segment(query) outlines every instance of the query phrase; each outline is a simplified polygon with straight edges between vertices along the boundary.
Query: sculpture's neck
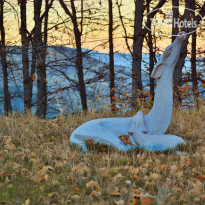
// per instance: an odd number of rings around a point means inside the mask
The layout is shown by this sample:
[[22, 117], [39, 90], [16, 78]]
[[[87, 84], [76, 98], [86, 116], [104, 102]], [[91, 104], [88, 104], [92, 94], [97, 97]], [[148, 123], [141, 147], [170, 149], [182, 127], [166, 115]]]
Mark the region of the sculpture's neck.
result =
[[145, 123], [147, 130], [149, 134], [164, 134], [168, 128], [171, 121], [173, 108], [173, 86], [172, 84], [173, 78], [171, 74], [169, 78], [163, 78], [163, 75], [162, 77], [157, 83], [155, 94], [154, 103], [152, 110], [145, 116]]

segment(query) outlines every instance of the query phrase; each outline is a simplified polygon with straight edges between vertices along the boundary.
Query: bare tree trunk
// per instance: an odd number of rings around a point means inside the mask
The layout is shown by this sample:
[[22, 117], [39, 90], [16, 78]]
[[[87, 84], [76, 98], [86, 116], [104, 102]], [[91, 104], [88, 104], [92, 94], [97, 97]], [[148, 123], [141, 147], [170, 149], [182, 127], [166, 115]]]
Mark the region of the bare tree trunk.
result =
[[[196, 41], [197, 35], [195, 31], [192, 35], [192, 41], [191, 48], [192, 46], [191, 50], [192, 48], [191, 57], [191, 69], [193, 89], [193, 93], [197, 107], [198, 109], [198, 99], [197, 101], [198, 95], [198, 87], [197, 76], [196, 61]], [[195, 0], [193, 0], [194, 6], [194, 10], [195, 8]], [[195, 16], [194, 14], [193, 19]]]
[[22, 55], [23, 73], [23, 77], [24, 95], [24, 106], [25, 112], [31, 109], [32, 95], [32, 88], [31, 90], [32, 84], [32, 80], [29, 71], [29, 57], [28, 53], [29, 47], [29, 38], [27, 34], [27, 28], [26, 5], [26, 1], [22, 1], [20, 5], [21, 15], [21, 26], [20, 30], [22, 43]]
[[74, 15], [74, 24], [73, 22], [75, 36], [75, 40], [77, 51], [76, 62], [76, 66], [78, 73], [79, 91], [80, 89], [81, 102], [83, 110], [86, 111], [87, 109], [87, 104], [85, 88], [84, 78], [83, 69], [83, 59], [82, 55], [81, 38], [81, 34], [78, 28], [77, 22], [76, 15]]
[[134, 30], [133, 50], [132, 63], [132, 106], [135, 107], [136, 107], [137, 104], [136, 103], [137, 98], [139, 98], [139, 93], [142, 89], [141, 70], [142, 50], [143, 43], [144, 37], [142, 33], [143, 12], [143, 0], [136, 0], [135, 3], [135, 11]]
[[35, 44], [35, 40], [33, 38], [32, 43], [32, 55], [31, 70], [31, 74], [30, 72], [31, 79], [31, 83], [30, 90], [29, 90], [31, 97], [32, 95], [33, 86], [33, 82], [35, 79], [36, 65], [36, 51], [35, 46], [36, 48]]
[[[182, 102], [181, 93], [177, 88], [177, 86], [182, 86], [182, 71], [184, 64], [186, 56], [188, 51], [187, 49], [188, 39], [183, 43], [180, 55], [177, 63], [176, 66], [174, 73], [174, 88], [176, 92], [176, 95], [174, 99], [174, 103], [180, 105], [181, 105]], [[188, 10], [186, 9], [183, 16], [183, 20], [189, 20], [190, 14], [190, 10]], [[192, 8], [191, 5], [191, 0], [187, 0], [186, 3], [186, 8]], [[181, 29], [187, 33], [188, 31], [189, 30], [185, 27]], [[177, 4], [176, 0], [175, 2], [172, 2], [176, 4]], [[177, 16], [173, 18], [178, 18]], [[179, 12], [175, 13], [178, 14], [178, 13]], [[175, 29], [176, 31], [178, 30], [176, 29]]]
[[[42, 63], [44, 68], [43, 71], [44, 84], [42, 85], [44, 85], [43, 89], [44, 95], [44, 118], [45, 118], [47, 110], [47, 83], [46, 66], [46, 56], [47, 46], [48, 30], [48, 12], [46, 12], [45, 17], [44, 24], [44, 28], [43, 45], [44, 45], [43, 50], [44, 52], [42, 61], [43, 61]], [[48, 11], [49, 9], [49, 0], [45, 0], [45, 11]]]
[[4, 0], [0, 0], [0, 24], [1, 40], [0, 44], [1, 52], [1, 60], [3, 73], [4, 89], [4, 114], [7, 115], [12, 111], [11, 100], [11, 99], [8, 86], [8, 73], [7, 68], [6, 53], [5, 38], [4, 21]]
[[185, 60], [188, 50], [187, 51], [188, 38], [183, 44], [181, 48], [181, 51], [178, 62], [177, 61], [176, 67], [174, 73], [174, 88], [176, 92], [176, 96], [174, 98], [174, 104], [179, 105], [181, 105], [182, 101], [181, 94], [181, 92], [178, 88], [177, 90], [177, 86], [182, 86], [182, 71], [185, 61]]
[[116, 103], [114, 96], [115, 96], [115, 80], [114, 63], [114, 59], [113, 42], [113, 13], [112, 4], [112, 0], [108, 0], [109, 10], [109, 53], [110, 63], [109, 67], [110, 71], [110, 93], [111, 107], [111, 111], [115, 111], [115, 107]]
[[[187, 56], [187, 52], [188, 38], [183, 44], [178, 62], [177, 63], [174, 75], [174, 79], [175, 85], [177, 85], [181, 86], [182, 84], [182, 70], [184, 65], [186, 54]], [[203, 3], [203, 5], [201, 8], [199, 13], [194, 20], [196, 20], [196, 24], [198, 25], [199, 24], [201, 20], [201, 16], [205, 16], [205, 3]], [[195, 1], [191, 0], [186, 0], [186, 6], [184, 7], [191, 9], [195, 9]], [[188, 10], [186, 9], [183, 16], [183, 20], [190, 20], [190, 10]], [[177, 94], [177, 97], [175, 103], [181, 104], [182, 101], [181, 96], [179, 91]], [[193, 28], [183, 28], [181, 29], [187, 33], [193, 31]]]
[[[149, 29], [148, 34], [148, 39], [147, 41], [149, 49], [149, 74], [151, 75], [152, 72], [154, 67], [154, 62], [155, 54], [153, 48], [152, 32]], [[152, 102], [154, 99], [154, 79], [152, 78], [150, 78], [150, 93], [152, 97]], [[147, 22], [150, 26], [151, 24], [151, 20], [152, 19], [148, 18]], [[149, 5], [147, 10], [148, 14], [150, 10]]]
[[[148, 32], [149, 49], [149, 74], [151, 75], [152, 72], [154, 67], [154, 62], [155, 52], [154, 54], [153, 47], [152, 36], [151, 32]], [[152, 97], [152, 102], [154, 99], [154, 79], [152, 78], [150, 78], [150, 93]]]
[[76, 62], [76, 66], [78, 73], [78, 78], [80, 94], [82, 107], [85, 112], [87, 109], [87, 104], [85, 88], [84, 78], [83, 69], [83, 59], [82, 55], [81, 40], [81, 36], [77, 28], [77, 21], [74, 25], [75, 35], [75, 39], [77, 51]]
[[[174, 89], [175, 93], [174, 98], [174, 103], [177, 104], [181, 104], [181, 94], [177, 87], [177, 85], [180, 85], [181, 87], [182, 81], [182, 70], [180, 68], [180, 64], [177, 64], [174, 73]], [[177, 37], [173, 35], [177, 35], [179, 33], [179, 29], [177, 25], [174, 24], [174, 20], [176, 22], [178, 20], [179, 16], [179, 9], [176, 7], [179, 7], [179, 0], [172, 0], [172, 9], [173, 13], [172, 26], [172, 43], [175, 39]], [[185, 53], [186, 53], [186, 49], [183, 47]], [[181, 61], [181, 64], [184, 64], [184, 61]]]
[[[46, 59], [47, 43], [48, 21], [48, 13], [53, 4], [54, 0], [45, 0], [45, 10], [43, 14], [41, 15], [42, 0], [34, 0], [34, 18], [35, 24], [33, 29], [31, 33], [32, 39], [32, 53], [31, 74], [30, 74], [32, 81], [30, 91], [32, 94], [33, 83], [35, 72], [37, 72], [37, 87], [38, 91], [37, 98], [37, 108], [36, 115], [39, 117], [44, 118], [46, 117], [47, 107], [47, 85], [46, 64]], [[42, 30], [42, 22], [44, 18], [44, 35], [43, 37]]]
[[[142, 53], [142, 49], [144, 38], [148, 30], [144, 28], [143, 30], [142, 28], [143, 16], [146, 6], [148, 6], [151, 1], [152, 0], [148, 0], [146, 5], [143, 4], [145, 0], [135, 0], [135, 12], [134, 29], [133, 46], [132, 65], [132, 107], [136, 107], [137, 105], [136, 101], [140, 96], [140, 94], [142, 90], [141, 68]], [[153, 18], [158, 11], [159, 10], [157, 9], [162, 7], [166, 1], [167, 0], [160, 0], [157, 5], [149, 16], [151, 18]], [[148, 28], [148, 24], [150, 24], [150, 22], [146, 22]]]
[[191, 60], [191, 68], [192, 74], [191, 72], [192, 76], [193, 92], [195, 99], [196, 101], [198, 96], [197, 90], [198, 90], [197, 76], [196, 61], [196, 37], [197, 35], [195, 31], [192, 35], [192, 45]]
[[179, 7], [178, 9], [179, 5], [179, 0], [172, 0], [172, 9], [173, 13], [172, 28], [172, 43], [175, 39], [177, 37], [173, 35], [177, 35], [179, 33], [179, 29], [178, 27], [174, 25], [174, 19], [176, 22], [179, 17]]
[[[63, 0], [59, 0], [62, 7], [66, 13], [68, 15], [69, 15], [72, 21], [74, 30], [75, 41], [77, 52], [75, 63], [76, 65], [78, 78], [79, 88], [81, 100], [82, 109], [85, 111], [87, 111], [87, 103], [85, 85], [84, 81], [83, 64], [83, 60], [81, 44], [82, 44], [81, 39], [83, 24], [83, 18], [81, 18], [81, 31], [79, 30], [78, 25], [76, 13], [76, 9], [74, 4], [74, 0], [71, 0], [71, 6], [72, 14], [66, 5]], [[82, 14], [83, 13], [81, 9], [81, 16]], [[81, 6], [82, 8], [82, 3]]]
[[41, 12], [42, 0], [34, 0], [34, 19], [35, 23], [34, 38], [36, 49], [36, 58], [37, 78], [37, 87], [38, 91], [37, 98], [37, 108], [36, 115], [41, 118], [45, 118], [46, 116], [46, 111], [47, 103], [46, 105], [47, 99], [47, 93], [46, 95], [47, 86], [45, 62], [45, 56], [46, 50], [45, 45], [44, 45], [42, 40], [41, 21], [40, 14]]

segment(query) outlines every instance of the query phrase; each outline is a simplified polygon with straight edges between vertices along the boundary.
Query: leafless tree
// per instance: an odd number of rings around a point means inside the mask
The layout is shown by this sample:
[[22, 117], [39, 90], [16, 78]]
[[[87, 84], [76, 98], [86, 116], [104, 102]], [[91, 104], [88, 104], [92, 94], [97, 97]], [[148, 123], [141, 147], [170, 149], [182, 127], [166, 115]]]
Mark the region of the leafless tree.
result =
[[[142, 61], [142, 50], [144, 39], [148, 31], [146, 28], [143, 28], [143, 18], [144, 12], [147, 8], [151, 2], [151, 0], [146, 1], [142, 0], [135, 0], [135, 4], [134, 23], [134, 32], [133, 39], [132, 60], [132, 106], [134, 107], [138, 106], [136, 101], [140, 98], [140, 94], [142, 90], [141, 67]], [[153, 9], [149, 16], [150, 19], [154, 17], [158, 11], [158, 9], [162, 7], [166, 1], [167, 0], [160, 0], [156, 6]], [[120, 15], [122, 24], [125, 32], [126, 30], [124, 26], [122, 18], [124, 18]], [[128, 44], [128, 40], [127, 42], [128, 37], [126, 36], [125, 38], [127, 46]], [[150, 21], [146, 22], [147, 28], [150, 23]], [[118, 1], [118, 10], [120, 8], [119, 5], [121, 5]], [[131, 50], [129, 47], [127, 49]]]
[[8, 69], [7, 62], [7, 55], [5, 39], [4, 19], [4, 0], [0, 0], [0, 28], [1, 36], [0, 47], [1, 61], [3, 73], [4, 92], [4, 112], [7, 116], [12, 110], [11, 101], [11, 99], [8, 86], [8, 72], [7, 67]]
[[[50, 9], [52, 5], [54, 0], [51, 0], [49, 3], [48, 0], [45, 1], [45, 12], [41, 15], [42, 0], [34, 0], [34, 20], [35, 24], [34, 28], [32, 32], [33, 38], [32, 37], [33, 43], [33, 45], [35, 49], [36, 59], [37, 79], [37, 87], [38, 91], [37, 98], [37, 109], [36, 114], [37, 116], [45, 118], [46, 117], [47, 101], [47, 86], [46, 67], [45, 62], [46, 58], [47, 42], [47, 35], [48, 15], [49, 9]], [[42, 25], [44, 19], [44, 33], [42, 33]]]
[[[174, 76], [175, 87], [177, 86], [175, 85], [182, 86], [182, 71], [186, 57], [188, 52], [187, 47], [189, 38], [188, 38], [187, 38], [182, 47], [179, 59], [176, 66]], [[201, 17], [205, 16], [205, 3], [202, 4], [199, 13], [197, 16], [193, 16], [193, 12], [192, 14], [191, 10], [185, 9], [185, 11], [182, 18], [183, 21], [189, 21], [192, 17], [195, 22], [196, 20], [196, 24], [199, 25], [201, 21]], [[186, 0], [185, 3], [185, 7], [191, 9], [195, 9], [195, 1], [190, 0]], [[182, 101], [180, 93], [178, 92], [174, 103], [181, 104]], [[194, 28], [190, 28], [184, 27], [180, 29], [185, 32], [188, 33], [192, 32]], [[189, 37], [191, 35], [187, 36]], [[196, 73], [193, 74], [196, 75]]]
[[[193, 90], [193, 94], [195, 98], [196, 104], [197, 102], [197, 108], [198, 106], [198, 99], [197, 101], [198, 95], [198, 84], [197, 77], [196, 60], [196, 46], [197, 38], [197, 34], [195, 31], [192, 35], [191, 52], [191, 70]], [[196, 5], [194, 4], [196, 4], [195, 0], [193, 0], [193, 10], [195, 10]], [[195, 12], [192, 17], [195, 18]]]
[[82, 11], [81, 15], [80, 26], [78, 23], [78, 19], [75, 5], [74, 0], [71, 0], [70, 3], [71, 8], [70, 8], [65, 4], [64, 0], [59, 0], [60, 3], [66, 14], [70, 17], [72, 21], [75, 39], [75, 43], [77, 51], [75, 62], [78, 73], [78, 79], [81, 102], [83, 110], [87, 111], [87, 106], [86, 93], [84, 80], [83, 65], [82, 44], [81, 38], [83, 31], [83, 0], [81, 0], [81, 11]]
[[23, 77], [24, 95], [24, 104], [25, 112], [31, 109], [32, 97], [32, 83], [33, 85], [32, 74], [33, 76], [35, 71], [30, 74], [29, 70], [29, 41], [30, 43], [29, 35], [27, 29], [27, 11], [26, 6], [27, 2], [24, 0], [20, 2], [19, 1], [20, 6], [20, 10], [21, 18], [20, 17], [21, 23], [20, 32], [21, 36], [22, 46], [22, 59], [23, 73]]
[[110, 62], [109, 66], [110, 72], [110, 92], [111, 106], [111, 110], [114, 111], [115, 109], [115, 80], [114, 63], [114, 58], [113, 41], [113, 8], [113, 4], [112, 0], [108, 0], [109, 14], [109, 56]]

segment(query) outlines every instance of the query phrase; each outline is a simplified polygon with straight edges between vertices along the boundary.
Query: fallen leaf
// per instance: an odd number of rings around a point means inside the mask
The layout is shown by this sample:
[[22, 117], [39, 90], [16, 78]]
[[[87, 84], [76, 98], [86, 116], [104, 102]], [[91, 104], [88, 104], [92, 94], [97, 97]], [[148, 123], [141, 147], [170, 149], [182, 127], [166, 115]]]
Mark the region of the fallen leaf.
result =
[[78, 193], [80, 193], [80, 189], [79, 188], [75, 188], [74, 187], [73, 192]]
[[81, 196], [77, 195], [72, 195], [71, 198], [73, 199], [77, 199]]
[[131, 141], [129, 140], [128, 140], [130, 136], [128, 135], [123, 135], [119, 136], [120, 140], [124, 143], [122, 144], [128, 145], [132, 145]]
[[10, 181], [8, 177], [5, 177], [5, 183], [9, 183]]
[[46, 167], [44, 166], [43, 165], [42, 169], [41, 169], [37, 172], [40, 174], [45, 174], [46, 170]]
[[16, 149], [16, 146], [12, 143], [8, 144], [7, 143], [6, 147], [8, 150], [12, 150]]
[[52, 192], [48, 194], [48, 198], [52, 198], [55, 194], [58, 194], [56, 192]]
[[114, 191], [109, 191], [108, 194], [112, 196], [120, 196], [122, 194], [118, 192], [113, 190]]
[[[99, 187], [98, 182], [93, 180], [90, 181], [86, 183], [86, 188], [90, 188], [90, 186], [93, 190], [94, 189], [96, 188], [94, 187]], [[97, 188], [97, 189], [98, 189], [99, 188]]]
[[5, 140], [5, 144], [10, 144], [12, 142], [12, 138], [11, 137], [7, 137], [6, 142]]
[[134, 175], [138, 173], [139, 173], [139, 168], [132, 168], [131, 172], [133, 173], [131, 174], [135, 174]]
[[96, 197], [97, 196], [96, 191], [92, 191], [90, 195], [93, 197]]
[[51, 140], [54, 140], [56, 138], [53, 136], [51, 136]]
[[64, 162], [60, 161], [56, 161], [56, 165], [57, 167], [61, 167], [64, 166]]
[[134, 192], [134, 194], [139, 194], [140, 192], [140, 190], [139, 189], [135, 189]]
[[194, 183], [192, 183], [193, 188], [197, 190], [197, 189], [202, 188], [203, 184], [200, 180], [198, 180]]
[[100, 191], [100, 187], [97, 185], [94, 186], [95, 190], [99, 192]]
[[137, 175], [133, 175], [132, 178], [135, 179], [139, 179], [139, 176]]
[[97, 197], [101, 195], [101, 192], [93, 190], [90, 195], [90, 196], [95, 197]]
[[120, 200], [114, 203], [117, 205], [125, 205], [125, 201], [124, 200]]
[[45, 175], [44, 178], [47, 182], [47, 179], [48, 181], [49, 175]]
[[25, 205], [30, 205], [30, 199], [27, 199], [24, 204]]
[[37, 182], [41, 182], [43, 180], [42, 176], [36, 176], [35, 180], [36, 179], [35, 181]]
[[154, 202], [152, 198], [147, 196], [142, 196], [141, 198], [140, 196], [141, 205], [154, 205]]
[[32, 80], [35, 81], [36, 79], [36, 77], [34, 73], [32, 76]]
[[[137, 205], [139, 200], [140, 200], [140, 198], [135, 196], [134, 197], [132, 201], [132, 205]], [[141, 203], [140, 202], [140, 204], [141, 204]]]
[[115, 182], [122, 178], [123, 177], [121, 173], [119, 173], [113, 177], [113, 182]]
[[62, 134], [62, 136], [66, 139], [68, 139], [68, 136], [66, 134]]
[[31, 152], [30, 156], [31, 154], [31, 157], [36, 157], [36, 154], [33, 152]]
[[159, 174], [155, 173], [151, 174], [150, 174], [149, 178], [152, 179], [154, 179], [155, 180], [159, 178]]

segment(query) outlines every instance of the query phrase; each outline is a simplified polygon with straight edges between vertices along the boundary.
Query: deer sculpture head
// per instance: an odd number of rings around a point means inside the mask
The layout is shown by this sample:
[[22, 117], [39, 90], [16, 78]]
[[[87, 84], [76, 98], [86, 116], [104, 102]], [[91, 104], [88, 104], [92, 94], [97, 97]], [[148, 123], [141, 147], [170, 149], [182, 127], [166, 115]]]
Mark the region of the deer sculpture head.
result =
[[151, 77], [156, 79], [159, 80], [162, 76], [162, 78], [166, 78], [168, 76], [173, 76], [174, 69], [180, 54], [181, 49], [183, 41], [185, 41], [187, 36], [185, 32], [180, 32], [177, 36], [173, 43], [166, 48], [163, 55], [160, 60], [155, 66], [151, 74]]

